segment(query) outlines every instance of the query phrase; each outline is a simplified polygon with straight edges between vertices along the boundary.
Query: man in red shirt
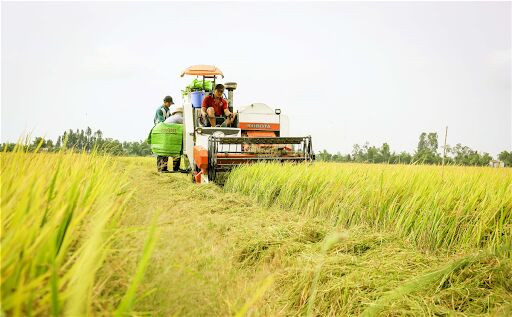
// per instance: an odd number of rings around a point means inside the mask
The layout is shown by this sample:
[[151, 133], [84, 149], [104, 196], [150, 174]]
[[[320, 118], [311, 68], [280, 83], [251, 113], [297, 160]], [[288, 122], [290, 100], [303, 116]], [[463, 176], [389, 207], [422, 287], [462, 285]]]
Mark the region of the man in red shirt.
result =
[[204, 120], [208, 116], [208, 122], [211, 127], [216, 127], [216, 122], [215, 117], [225, 115], [226, 119], [223, 125], [230, 126], [234, 120], [236, 115], [230, 112], [228, 106], [228, 102], [223, 98], [224, 86], [221, 84], [216, 84], [213, 95], [209, 95], [203, 99], [201, 110], [201, 114]]

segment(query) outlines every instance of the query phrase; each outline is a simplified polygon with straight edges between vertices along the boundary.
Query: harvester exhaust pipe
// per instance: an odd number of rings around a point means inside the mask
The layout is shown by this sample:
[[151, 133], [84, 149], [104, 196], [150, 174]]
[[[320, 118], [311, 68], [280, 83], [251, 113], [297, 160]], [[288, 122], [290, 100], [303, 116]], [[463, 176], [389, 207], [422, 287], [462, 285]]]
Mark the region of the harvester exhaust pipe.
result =
[[228, 107], [231, 113], [232, 111], [233, 113], [233, 92], [237, 87], [237, 83], [233, 82], [228, 82], [224, 84], [225, 89], [229, 90], [228, 91]]

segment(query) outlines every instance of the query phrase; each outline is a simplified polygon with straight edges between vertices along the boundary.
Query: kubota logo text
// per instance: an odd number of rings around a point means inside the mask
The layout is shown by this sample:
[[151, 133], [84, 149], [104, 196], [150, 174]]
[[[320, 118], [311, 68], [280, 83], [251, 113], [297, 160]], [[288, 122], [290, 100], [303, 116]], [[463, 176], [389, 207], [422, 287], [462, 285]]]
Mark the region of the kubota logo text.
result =
[[271, 127], [270, 124], [258, 123], [249, 123], [248, 126], [250, 128], [268, 129], [272, 128]]

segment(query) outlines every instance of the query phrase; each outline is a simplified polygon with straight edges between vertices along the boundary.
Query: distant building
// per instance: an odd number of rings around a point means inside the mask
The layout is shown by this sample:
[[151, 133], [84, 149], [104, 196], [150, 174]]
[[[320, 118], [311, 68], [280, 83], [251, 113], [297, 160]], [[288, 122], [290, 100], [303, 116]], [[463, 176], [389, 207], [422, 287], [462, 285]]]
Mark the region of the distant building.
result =
[[489, 166], [492, 167], [498, 168], [503, 167], [505, 166], [504, 162], [499, 160], [492, 160], [489, 162]]

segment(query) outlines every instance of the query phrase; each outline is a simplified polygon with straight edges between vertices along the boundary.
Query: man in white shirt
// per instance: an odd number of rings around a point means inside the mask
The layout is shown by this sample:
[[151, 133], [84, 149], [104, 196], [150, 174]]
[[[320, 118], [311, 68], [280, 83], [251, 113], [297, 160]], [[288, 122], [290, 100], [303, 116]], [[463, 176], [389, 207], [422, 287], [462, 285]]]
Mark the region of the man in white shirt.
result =
[[168, 117], [164, 122], [166, 123], [183, 124], [183, 107], [181, 106], [175, 106], [170, 109], [171, 111], [171, 116]]

